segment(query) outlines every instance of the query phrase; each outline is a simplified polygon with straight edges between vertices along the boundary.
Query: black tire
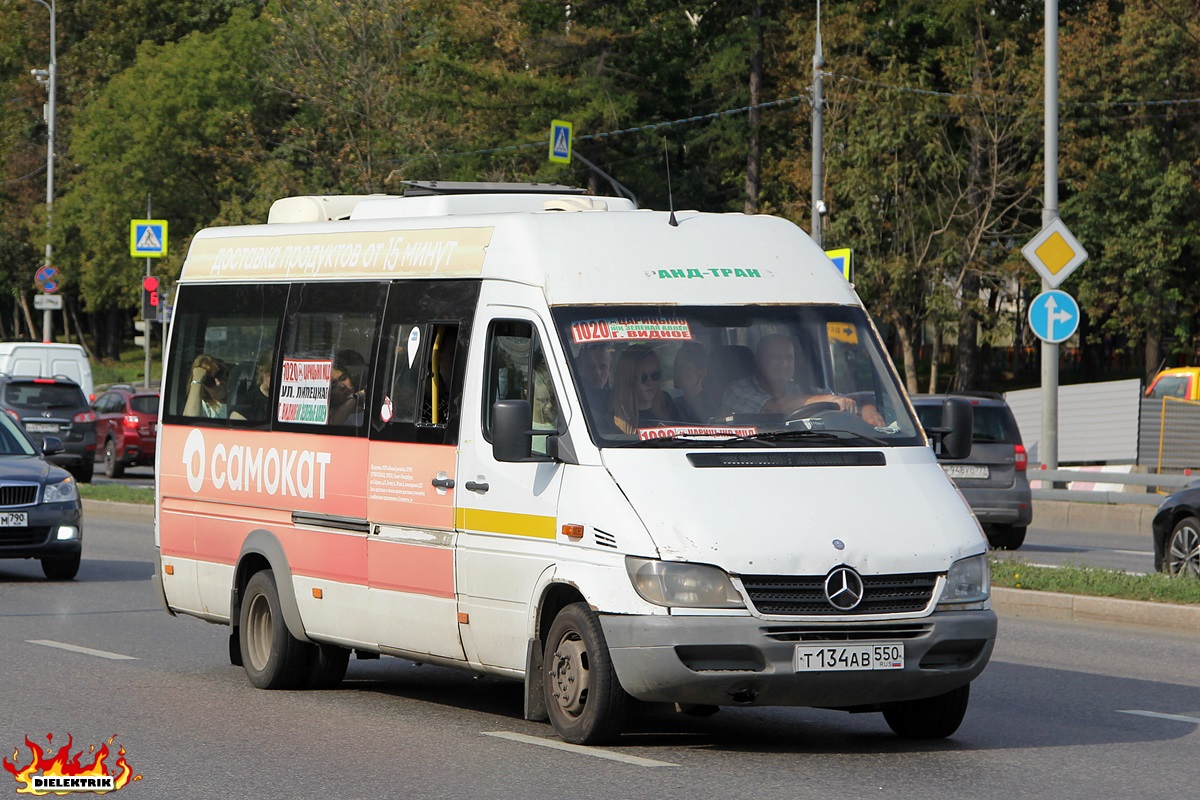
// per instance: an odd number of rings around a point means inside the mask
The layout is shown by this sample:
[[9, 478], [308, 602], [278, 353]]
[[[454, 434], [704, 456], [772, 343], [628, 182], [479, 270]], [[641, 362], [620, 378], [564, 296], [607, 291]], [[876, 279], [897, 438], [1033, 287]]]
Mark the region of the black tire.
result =
[[306, 684], [306, 688], [320, 690], [337, 688], [344, 678], [347, 670], [350, 654], [350, 650], [335, 645], [321, 644], [316, 646], [316, 651], [312, 660]]
[[1024, 526], [1000, 525], [992, 525], [985, 530], [991, 548], [999, 550], [1017, 550], [1024, 544], [1028, 528]]
[[903, 738], [925, 740], [946, 738], [955, 733], [964, 718], [968, 703], [970, 686], [968, 684], [944, 694], [929, 698], [888, 704], [883, 710], [885, 720], [894, 733]]
[[78, 552], [67, 556], [48, 556], [40, 559], [41, 567], [46, 578], [50, 580], [62, 581], [75, 579], [81, 562], [81, 553]]
[[103, 461], [105, 475], [110, 478], [120, 478], [124, 475], [125, 466], [123, 462], [119, 457], [117, 453], [116, 443], [114, 439], [108, 439], [105, 445]]
[[549, 718], [556, 731], [564, 741], [577, 744], [601, 744], [617, 739], [623, 728], [629, 699], [619, 683], [597, 615], [584, 603], [578, 602], [567, 606], [558, 613], [545, 640], [543, 691]]
[[291, 635], [282, 614], [275, 579], [271, 570], [263, 570], [250, 577], [242, 597], [239, 619], [239, 642], [244, 669], [251, 683], [260, 689], [290, 689], [302, 687], [307, 681], [314, 658], [314, 648]]
[[1200, 518], [1188, 516], [1178, 522], [1167, 539], [1163, 553], [1162, 570], [1168, 574], [1189, 576], [1193, 578], [1200, 578]]
[[92, 482], [94, 471], [94, 462], [85, 458], [74, 472], [77, 482], [87, 484]]

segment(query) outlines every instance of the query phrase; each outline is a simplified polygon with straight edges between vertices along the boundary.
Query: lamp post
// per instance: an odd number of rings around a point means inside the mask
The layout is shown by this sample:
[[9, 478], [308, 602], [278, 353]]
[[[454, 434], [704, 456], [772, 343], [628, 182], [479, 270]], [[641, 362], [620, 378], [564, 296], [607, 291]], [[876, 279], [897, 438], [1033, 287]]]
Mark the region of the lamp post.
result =
[[[46, 193], [47, 233], [44, 266], [49, 268], [53, 264], [51, 239], [53, 212], [54, 188], [55, 124], [56, 114], [56, 9], [55, 0], [33, 0], [47, 9], [50, 15], [50, 58], [48, 68], [31, 70], [31, 74], [48, 89], [48, 102], [44, 108], [44, 117], [47, 123], [47, 189]], [[43, 311], [43, 340], [47, 342], [52, 341], [52, 311], [48, 308]]]

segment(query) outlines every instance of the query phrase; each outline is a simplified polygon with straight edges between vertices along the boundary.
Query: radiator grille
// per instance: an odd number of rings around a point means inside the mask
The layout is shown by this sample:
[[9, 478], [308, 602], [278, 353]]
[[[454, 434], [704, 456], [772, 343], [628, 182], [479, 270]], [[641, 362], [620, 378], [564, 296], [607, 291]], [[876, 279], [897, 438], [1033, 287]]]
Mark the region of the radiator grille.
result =
[[817, 616], [913, 613], [923, 610], [929, 605], [938, 577], [936, 573], [863, 576], [864, 592], [861, 604], [847, 612], [834, 607], [827, 600], [824, 587], [825, 576], [740, 576], [755, 609], [762, 613], [776, 615], [808, 615]]
[[1, 484], [0, 489], [0, 507], [12, 507], [32, 505], [37, 502], [38, 484]]

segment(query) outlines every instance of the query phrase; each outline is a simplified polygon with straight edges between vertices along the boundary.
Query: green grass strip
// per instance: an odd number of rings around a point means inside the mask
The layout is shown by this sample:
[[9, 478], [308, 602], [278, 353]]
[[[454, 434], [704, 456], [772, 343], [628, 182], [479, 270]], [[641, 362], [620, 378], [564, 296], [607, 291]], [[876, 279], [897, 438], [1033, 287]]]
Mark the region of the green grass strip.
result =
[[1035, 566], [1007, 557], [991, 559], [992, 586], [1175, 604], [1200, 604], [1200, 580], [1157, 573], [1142, 575], [1107, 569], [1074, 565], [1055, 567]]

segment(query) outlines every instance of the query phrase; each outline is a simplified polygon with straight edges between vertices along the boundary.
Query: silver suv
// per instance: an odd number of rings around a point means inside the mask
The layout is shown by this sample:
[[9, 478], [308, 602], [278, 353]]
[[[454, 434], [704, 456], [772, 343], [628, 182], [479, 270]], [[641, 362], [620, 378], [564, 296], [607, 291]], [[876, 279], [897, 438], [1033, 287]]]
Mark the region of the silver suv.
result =
[[[964, 460], [940, 463], [963, 494], [982, 526], [992, 548], [1014, 550], [1023, 544], [1032, 516], [1032, 500], [1027, 474], [1027, 455], [1013, 414], [1001, 395], [986, 393], [966, 393], [958, 395], [972, 402], [974, 421], [971, 455]], [[911, 399], [922, 425], [928, 428], [940, 425], [942, 404], [947, 395], [913, 395]]]

